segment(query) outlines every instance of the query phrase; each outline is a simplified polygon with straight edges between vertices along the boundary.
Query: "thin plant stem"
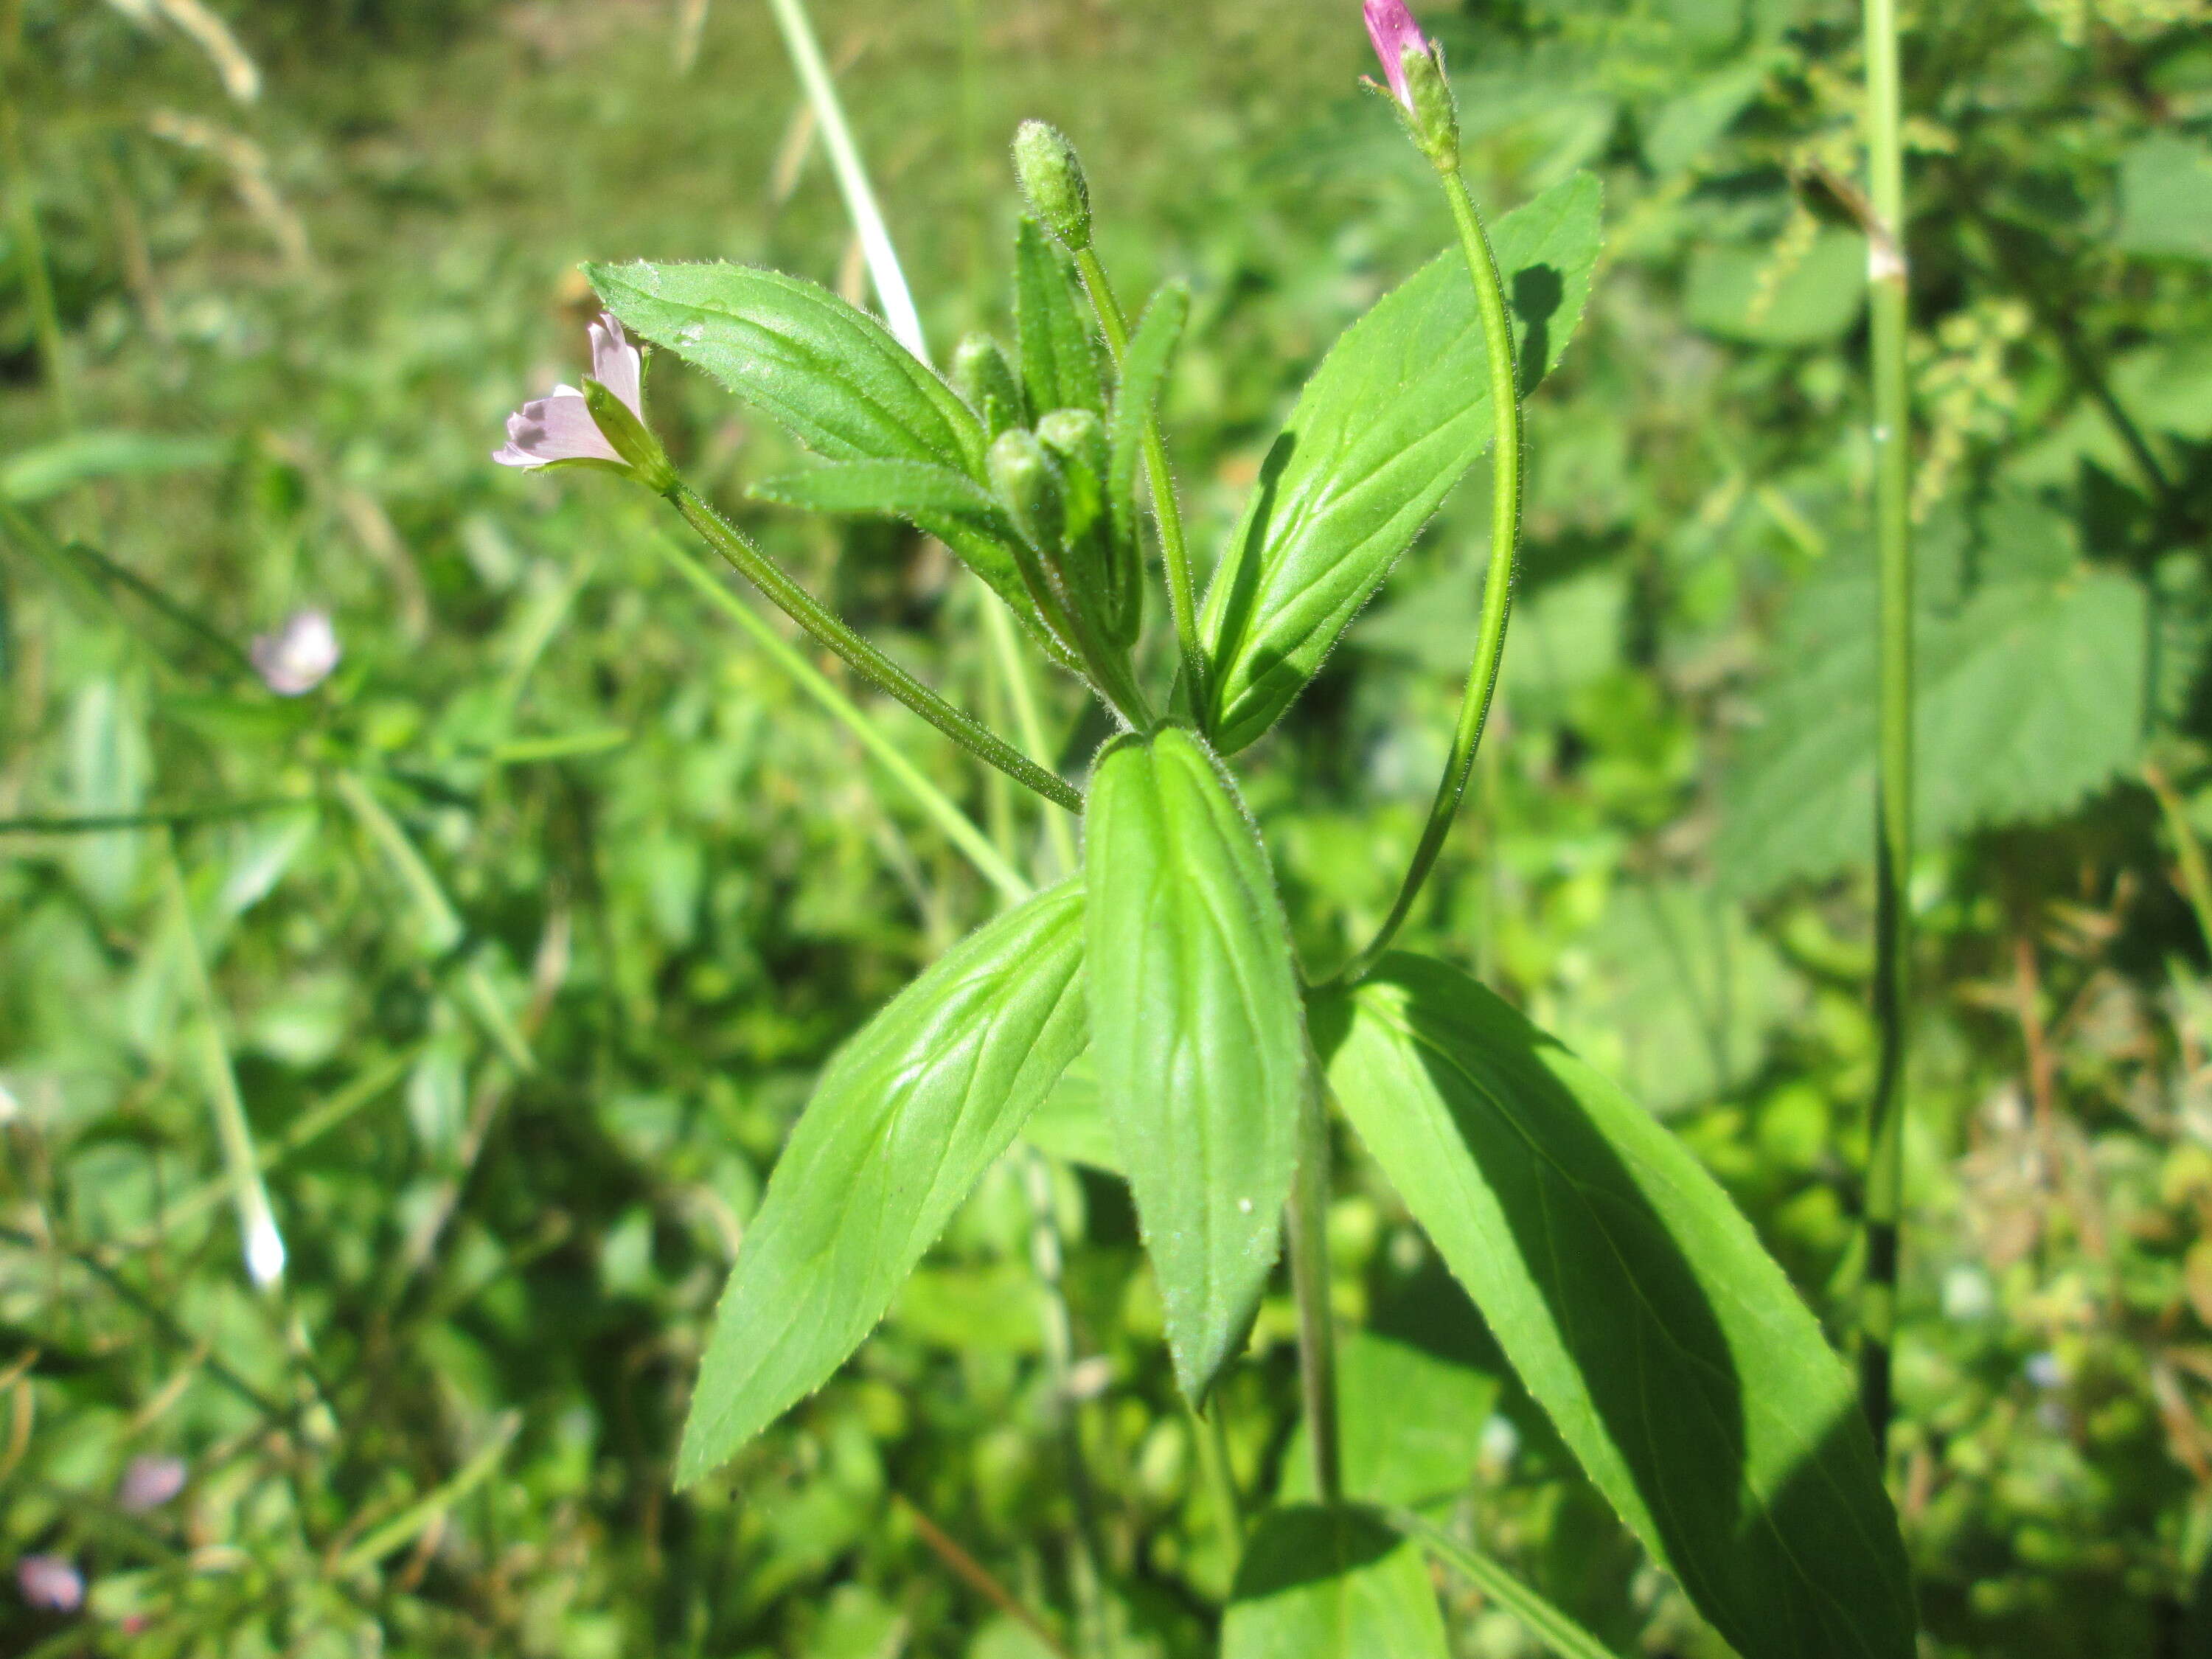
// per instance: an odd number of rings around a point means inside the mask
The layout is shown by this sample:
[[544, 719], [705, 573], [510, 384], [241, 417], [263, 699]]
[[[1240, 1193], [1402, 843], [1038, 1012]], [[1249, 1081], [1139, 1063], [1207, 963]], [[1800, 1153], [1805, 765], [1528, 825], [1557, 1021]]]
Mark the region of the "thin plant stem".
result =
[[805, 93], [812, 107], [888, 325], [894, 337], [919, 357], [926, 357], [921, 324], [885, 223], [802, 0], [769, 0]]
[[1559, 1609], [1492, 1559], [1471, 1549], [1413, 1511], [1400, 1509], [1385, 1510], [1384, 1518], [1391, 1527], [1461, 1575], [1513, 1615], [1531, 1635], [1560, 1659], [1615, 1659], [1613, 1653]]
[[994, 1576], [902, 1493], [893, 1492], [893, 1501], [904, 1510], [925, 1544], [961, 1579], [1035, 1636], [1058, 1659], [1076, 1659], [1066, 1645], [1042, 1619], [1006, 1588]]
[[1892, 1413], [1892, 1362], [1900, 1249], [1910, 921], [1907, 887], [1911, 852], [1913, 672], [1909, 386], [1906, 368], [1908, 310], [1896, 0], [1864, 0], [1869, 201], [1875, 216], [1869, 242], [1879, 644], [1875, 957], [1872, 1001], [1879, 1042], [1876, 1081], [1869, 1118], [1864, 1206], [1866, 1269], [1860, 1310], [1859, 1375], [1861, 1401], [1879, 1451], [1886, 1448]]
[[874, 720], [857, 706], [763, 617], [680, 548], [663, 537], [653, 540], [668, 564], [714, 607], [747, 630], [757, 645], [835, 720], [843, 726], [1010, 903], [1029, 897], [1032, 886], [963, 811], [927, 778]]
[[[1207, 703], [1205, 660], [1199, 641], [1193, 573], [1173, 477], [1157, 411], [1145, 411], [1140, 436], [1155, 521], [1158, 528], [1174, 629], [1190, 708], [1203, 730]], [[1076, 253], [1078, 264], [1118, 370], [1127, 355], [1128, 331], [1125, 317], [1094, 248], [1086, 246]]]
[[1302, 1399], [1307, 1422], [1316, 1499], [1334, 1504], [1342, 1498], [1340, 1438], [1334, 1378], [1334, 1350], [1328, 1237], [1330, 1176], [1327, 1115], [1320, 1091], [1308, 1090], [1299, 1106], [1298, 1158], [1289, 1209], [1288, 1227], [1293, 1293], [1297, 1309]]
[[1394, 904], [1375, 937], [1337, 975], [1339, 982], [1354, 981], [1375, 964], [1401, 928], [1440, 854], [1468, 785], [1498, 684], [1516, 569], [1523, 471], [1522, 434], [1516, 356], [1502, 279], [1492, 249], [1460, 170], [1455, 166], [1438, 168], [1473, 283], [1486, 345], [1494, 426], [1491, 542], [1476, 646], [1460, 706], [1452, 745], [1426, 822]]
[[15, 85], [21, 46], [21, 5], [11, 2], [0, 15], [0, 167], [4, 167], [22, 279], [40, 351], [59, 425], [65, 430], [75, 428], [76, 416], [74, 392], [38, 213], [34, 184], [23, 149]]
[[1046, 1293], [1042, 1300], [1043, 1349], [1053, 1426], [1061, 1445], [1075, 1520], [1071, 1542], [1072, 1568], [1082, 1650], [1097, 1659], [1114, 1659], [1115, 1645], [1105, 1608], [1096, 1512], [1073, 1395], [1074, 1334], [1063, 1277], [1064, 1244], [1054, 1202], [1051, 1165], [1045, 1155], [1031, 1147], [1024, 1152], [1022, 1171], [1032, 1214], [1031, 1264]]
[[2156, 799], [2167, 829], [2175, 843], [2175, 855], [2182, 889], [2197, 921], [2204, 945], [2212, 949], [2212, 872], [2202, 842], [2188, 817], [2187, 807], [2160, 766], [2147, 760], [2141, 769]]
[[248, 1273], [257, 1286], [268, 1291], [280, 1283], [287, 1255], [261, 1174], [262, 1164], [237, 1087], [235, 1075], [175, 849], [173, 833], [163, 836], [163, 878], [179, 940], [179, 950], [188, 991], [198, 1007], [202, 1070], [238, 1221]]
[[902, 669], [796, 584], [688, 486], [679, 483], [671, 489], [668, 499], [709, 545], [818, 642], [838, 655], [861, 677], [898, 700], [969, 751], [1036, 793], [1073, 812], [1081, 811], [1081, 797], [1066, 781], [1046, 770], [971, 716], [952, 707]]
[[314, 805], [316, 796], [296, 795], [112, 814], [70, 815], [39, 815], [0, 818], [0, 835], [71, 835], [160, 827], [179, 827], [198, 823], [222, 821]]
[[[1047, 758], [1053, 753], [1043, 730], [1034, 686], [1012, 617], [993, 592], [983, 591], [981, 605], [992, 651], [1012, 708], [1021, 744], [1034, 757]], [[1060, 875], [1071, 872], [1077, 867], [1078, 855], [1072, 830], [1064, 814], [1048, 812], [1044, 815], [1047, 836]]]

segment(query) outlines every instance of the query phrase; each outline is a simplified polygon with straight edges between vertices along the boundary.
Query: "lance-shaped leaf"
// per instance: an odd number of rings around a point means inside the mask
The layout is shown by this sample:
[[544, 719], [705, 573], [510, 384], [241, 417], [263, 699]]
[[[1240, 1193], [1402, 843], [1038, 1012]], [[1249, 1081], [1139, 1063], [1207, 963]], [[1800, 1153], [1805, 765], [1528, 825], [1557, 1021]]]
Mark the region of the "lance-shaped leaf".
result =
[[1135, 494], [1136, 476], [1145, 423], [1154, 416], [1188, 316], [1191, 294], [1181, 282], [1163, 285], [1149, 303], [1128, 344], [1109, 422], [1109, 465], [1107, 491], [1114, 518], [1114, 534], [1132, 599], [1140, 592], [1143, 561], [1139, 558]]
[[1449, 1650], [1441, 1613], [1420, 1551], [1372, 1511], [1357, 1505], [1300, 1505], [1275, 1510], [1262, 1517], [1243, 1555], [1222, 1626], [1221, 1659], [1446, 1659]]
[[[1441, 255], [1382, 300], [1345, 334], [1314, 374], [1266, 460], [1244, 515], [1210, 586], [1201, 618], [1212, 702], [1211, 732], [1224, 755], [1250, 744], [1280, 717], [1426, 520], [1489, 444], [1494, 431], [1486, 355], [1470, 278], [1460, 251]], [[1599, 246], [1599, 184], [1581, 173], [1500, 219], [1491, 234], [1516, 331], [1523, 396], [1559, 358], [1583, 307]]]
[[1016, 250], [1016, 321], [1021, 373], [1031, 410], [1038, 416], [1054, 409], [1085, 408], [1103, 415], [1105, 406], [1099, 357], [1088, 310], [1066, 257], [1031, 220], [1024, 217], [1018, 223]]
[[1004, 517], [990, 493], [964, 474], [948, 468], [910, 461], [857, 461], [781, 475], [757, 483], [750, 492], [760, 498], [821, 512], [906, 517], [920, 514], [947, 514], [969, 517], [988, 523]]
[[708, 371], [744, 401], [770, 416], [808, 447], [833, 460], [900, 460], [939, 465], [981, 477], [983, 437], [976, 418], [935, 373], [903, 348], [878, 321], [816, 284], [775, 271], [727, 264], [588, 264], [585, 271], [607, 307], [628, 329]]
[[1078, 885], [1066, 882], [1030, 900], [962, 942], [902, 993], [833, 1058], [775, 1167], [718, 1310], [677, 1462], [679, 1486], [709, 1474], [775, 1417], [825, 1382], [879, 1320], [897, 1289], [982, 1173], [1006, 1146], [1084, 1042], [1082, 900]]
[[1286, 926], [1265, 849], [1213, 758], [1191, 734], [1170, 726], [1151, 738], [1126, 738], [1109, 747], [1098, 764], [1085, 818], [1091, 1048], [1105, 1113], [1115, 1131], [1163, 1298], [1167, 1334], [1180, 1383], [1198, 1401], [1243, 1337], [1279, 1245], [1279, 1218], [1294, 1171], [1296, 1127], [1303, 1092], [1316, 1088]]
[[1438, 963], [1399, 953], [1352, 993], [1316, 999], [1312, 1020], [1334, 1089], [1364, 1141], [1480, 1309], [1506, 1354], [1593, 1480], [1704, 1614], [1742, 1655], [1776, 1659], [1910, 1659], [1915, 1612], [1897, 1526], [1849, 1376], [1780, 1269], [1711, 1177], [1656, 1121], [1467, 975]]

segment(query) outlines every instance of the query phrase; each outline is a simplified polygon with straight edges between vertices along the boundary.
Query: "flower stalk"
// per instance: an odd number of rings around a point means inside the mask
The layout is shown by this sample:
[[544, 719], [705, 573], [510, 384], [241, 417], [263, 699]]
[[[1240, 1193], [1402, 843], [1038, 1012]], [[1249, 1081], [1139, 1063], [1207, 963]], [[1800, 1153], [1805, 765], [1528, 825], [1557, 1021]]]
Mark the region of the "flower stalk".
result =
[[[1424, 829], [1394, 903], [1374, 938], [1337, 975], [1338, 982], [1353, 981], [1372, 968], [1400, 930], [1438, 858], [1467, 788], [1496, 691], [1516, 575], [1524, 466], [1519, 374], [1500, 269], [1457, 161], [1455, 122], [1449, 152], [1430, 152], [1450, 209], [1473, 284], [1486, 345], [1494, 428], [1491, 541], [1476, 645], [1460, 705], [1450, 751]], [[1409, 70], [1439, 61], [1434, 49], [1405, 46], [1401, 63]], [[1369, 24], [1381, 50], [1383, 35], [1375, 21], [1382, 0], [1369, 0]]]

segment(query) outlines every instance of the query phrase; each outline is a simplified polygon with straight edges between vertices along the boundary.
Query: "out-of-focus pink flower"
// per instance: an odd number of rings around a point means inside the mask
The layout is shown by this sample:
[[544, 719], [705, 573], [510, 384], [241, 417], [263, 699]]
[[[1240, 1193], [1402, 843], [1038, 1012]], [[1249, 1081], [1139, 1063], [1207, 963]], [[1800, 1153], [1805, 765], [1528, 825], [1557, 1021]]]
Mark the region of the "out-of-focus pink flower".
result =
[[141, 1455], [130, 1462], [118, 1485], [117, 1500], [124, 1509], [138, 1513], [156, 1509], [173, 1499], [182, 1489], [187, 1478], [186, 1466], [181, 1459], [168, 1455]]
[[276, 632], [254, 636], [248, 654], [256, 672], [271, 690], [286, 696], [299, 696], [312, 690], [327, 678], [340, 660], [341, 648], [328, 612], [318, 609], [307, 609], [293, 612]]
[[[599, 429], [582, 392], [563, 383], [545, 398], [526, 403], [507, 422], [508, 442], [491, 457], [496, 463], [528, 470], [562, 460], [600, 460], [621, 465], [623, 459]], [[641, 355], [612, 314], [605, 313], [589, 327], [592, 378], [604, 385], [643, 423]]]
[[15, 1576], [24, 1602], [40, 1611], [66, 1613], [76, 1611], [84, 1601], [85, 1583], [82, 1575], [71, 1562], [58, 1555], [32, 1554], [19, 1559]]
[[1413, 106], [1411, 91], [1402, 58], [1408, 48], [1426, 52], [1431, 47], [1403, 0], [1364, 0], [1364, 17], [1374, 49], [1382, 63], [1392, 94], [1410, 112]]

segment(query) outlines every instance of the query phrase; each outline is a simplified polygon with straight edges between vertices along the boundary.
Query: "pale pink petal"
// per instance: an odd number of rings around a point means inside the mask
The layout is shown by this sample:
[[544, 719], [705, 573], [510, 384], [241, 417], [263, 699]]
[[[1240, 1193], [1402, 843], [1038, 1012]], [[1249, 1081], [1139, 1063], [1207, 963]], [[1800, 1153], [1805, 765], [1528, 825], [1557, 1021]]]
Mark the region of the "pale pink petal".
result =
[[1403, 0], [1364, 0], [1364, 16], [1375, 50], [1382, 64], [1393, 94], [1409, 111], [1412, 106], [1410, 88], [1402, 63], [1407, 49], [1426, 51], [1429, 46]]
[[527, 403], [507, 421], [508, 444], [492, 456], [500, 464], [528, 468], [561, 460], [591, 459], [620, 463], [621, 458], [596, 427], [582, 394], [563, 386], [550, 397]]
[[589, 329], [592, 362], [592, 377], [606, 386], [642, 422], [641, 357], [636, 347], [629, 341], [618, 320], [606, 312]]
[[339, 662], [342, 650], [328, 613], [319, 610], [304, 610], [292, 614], [277, 632], [254, 636], [249, 649], [250, 659], [266, 686], [282, 696], [304, 696], [325, 680]]
[[82, 1605], [86, 1589], [82, 1576], [73, 1564], [58, 1555], [33, 1554], [20, 1559], [16, 1571], [17, 1583], [25, 1603], [38, 1610], [56, 1613], [72, 1613]]
[[119, 1482], [116, 1500], [122, 1508], [133, 1512], [143, 1512], [161, 1507], [176, 1497], [186, 1483], [187, 1469], [184, 1461], [173, 1455], [143, 1455], [131, 1459]]

